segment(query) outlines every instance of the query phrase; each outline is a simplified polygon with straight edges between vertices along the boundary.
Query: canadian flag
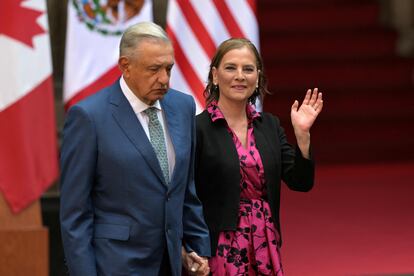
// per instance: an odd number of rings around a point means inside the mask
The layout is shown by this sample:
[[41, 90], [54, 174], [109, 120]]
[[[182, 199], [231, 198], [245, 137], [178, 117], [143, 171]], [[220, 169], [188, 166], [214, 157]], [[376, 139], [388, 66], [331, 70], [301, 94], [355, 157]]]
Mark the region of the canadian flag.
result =
[[51, 185], [58, 175], [56, 131], [53, 92], [51, 55], [50, 48], [45, 0], [32, 0], [28, 1], [14, 0], [2, 0], [0, 11], [0, 83], [1, 87], [0, 98], [0, 189], [13, 212], [19, 212], [35, 200]]
[[[167, 20], [167, 31], [174, 44], [175, 54], [175, 65], [171, 77], [171, 86], [176, 89], [193, 95], [197, 103], [197, 112], [200, 112], [204, 105], [203, 91], [206, 85], [210, 63], [215, 51], [219, 44], [230, 37], [239, 38], [247, 38], [251, 40], [259, 50], [259, 32], [256, 11], [256, 0], [170, 0], [168, 5]], [[256, 108], [260, 110], [261, 106], [256, 103]]]
[[119, 55], [119, 44], [122, 33], [130, 25], [143, 21], [153, 21], [152, 6], [152, 1], [148, 0], [134, 1], [123, 0], [117, 1], [105, 0], [107, 1], [101, 1], [68, 0], [68, 7], [67, 32], [64, 74], [64, 94], [63, 96], [66, 109], [84, 98], [113, 83], [121, 74], [118, 68], [117, 63]]

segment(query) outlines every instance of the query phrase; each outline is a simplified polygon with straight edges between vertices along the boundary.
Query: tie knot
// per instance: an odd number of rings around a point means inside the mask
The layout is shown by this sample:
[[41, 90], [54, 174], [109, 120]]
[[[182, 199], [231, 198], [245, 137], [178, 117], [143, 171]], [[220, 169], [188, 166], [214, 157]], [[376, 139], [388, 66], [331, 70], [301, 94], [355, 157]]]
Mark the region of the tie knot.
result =
[[148, 108], [143, 112], [149, 117], [150, 120], [158, 120], [157, 113], [157, 109], [154, 107], [150, 107]]

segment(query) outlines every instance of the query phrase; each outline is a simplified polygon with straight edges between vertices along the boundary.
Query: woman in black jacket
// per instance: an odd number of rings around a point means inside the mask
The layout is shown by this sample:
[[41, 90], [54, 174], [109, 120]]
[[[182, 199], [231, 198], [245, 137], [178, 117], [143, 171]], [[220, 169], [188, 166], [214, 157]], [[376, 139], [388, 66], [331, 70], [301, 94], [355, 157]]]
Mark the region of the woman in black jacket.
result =
[[296, 100], [291, 107], [291, 118], [298, 146], [293, 147], [287, 142], [284, 131], [276, 117], [268, 113], [259, 113], [255, 111], [254, 104], [257, 98], [263, 100], [263, 96], [268, 93], [261, 58], [256, 48], [248, 39], [228, 39], [220, 45], [211, 63], [207, 86], [204, 92], [207, 106], [206, 110], [196, 117], [197, 133], [195, 176], [197, 193], [204, 206], [204, 215], [210, 231], [213, 256], [210, 260], [210, 268], [213, 275], [283, 275], [279, 251], [281, 243], [279, 218], [280, 184], [282, 179], [293, 191], [308, 191], [312, 188], [314, 179], [314, 165], [310, 151], [310, 128], [323, 107], [322, 94], [316, 89], [308, 90], [301, 106]]

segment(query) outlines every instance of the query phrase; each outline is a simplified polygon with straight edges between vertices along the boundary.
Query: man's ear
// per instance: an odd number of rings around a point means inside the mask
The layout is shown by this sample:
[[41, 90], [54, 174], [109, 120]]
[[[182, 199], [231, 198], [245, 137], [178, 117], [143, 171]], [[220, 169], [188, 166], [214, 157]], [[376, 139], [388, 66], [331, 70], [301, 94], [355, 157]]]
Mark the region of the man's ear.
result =
[[118, 66], [120, 70], [121, 70], [124, 75], [129, 73], [129, 64], [130, 66], [129, 59], [125, 56], [121, 56], [118, 60]]

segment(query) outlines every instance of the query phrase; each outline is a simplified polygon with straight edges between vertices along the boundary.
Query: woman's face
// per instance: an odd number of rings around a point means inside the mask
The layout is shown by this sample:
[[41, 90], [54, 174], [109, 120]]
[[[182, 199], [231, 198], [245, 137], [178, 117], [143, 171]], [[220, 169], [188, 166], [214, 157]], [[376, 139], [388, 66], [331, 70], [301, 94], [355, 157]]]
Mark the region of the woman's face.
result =
[[237, 49], [231, 50], [224, 55], [218, 68], [213, 67], [212, 71], [213, 83], [219, 86], [219, 101], [239, 101], [247, 103], [248, 98], [253, 94], [257, 86], [259, 73], [256, 64], [256, 59], [254, 54], [247, 46]]

